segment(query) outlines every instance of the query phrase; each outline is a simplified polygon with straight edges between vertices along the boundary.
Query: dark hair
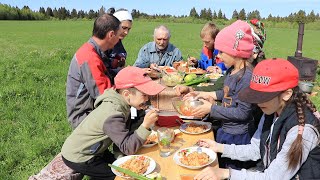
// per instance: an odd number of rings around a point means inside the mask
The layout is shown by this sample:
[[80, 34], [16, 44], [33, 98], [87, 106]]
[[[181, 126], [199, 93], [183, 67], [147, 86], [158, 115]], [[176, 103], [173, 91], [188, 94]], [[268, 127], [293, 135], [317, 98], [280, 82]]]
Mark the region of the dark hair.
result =
[[135, 95], [138, 90], [136, 88], [132, 87], [133, 88], [121, 89], [117, 89], [117, 92], [120, 93], [121, 93], [125, 90], [127, 90], [134, 95]]
[[[294, 102], [296, 105], [296, 111], [297, 113], [299, 126], [305, 126], [305, 119], [304, 108], [306, 107], [313, 113], [317, 111], [317, 110], [315, 106], [307, 96], [306, 94], [299, 90], [299, 87], [295, 87], [293, 90], [293, 94], [291, 98], [291, 102]], [[289, 169], [294, 169], [300, 162], [301, 164], [302, 152], [302, 145], [303, 147], [302, 140], [302, 134], [299, 133], [289, 149], [287, 156], [289, 163]], [[319, 122], [317, 121], [314, 125], [318, 130], [319, 132]]]
[[106, 13], [111, 15], [115, 13], [115, 9], [116, 8], [112, 7], [108, 9]]
[[104, 14], [100, 16], [95, 20], [93, 30], [92, 35], [100, 39], [104, 39], [106, 35], [109, 31], [112, 31], [117, 32], [119, 29], [120, 25], [120, 21], [112, 15], [108, 14]]
[[116, 12], [121, 11], [128, 11], [128, 10], [124, 8], [121, 8], [117, 10], [116, 11], [114, 7], [112, 7], [108, 9], [106, 13], [112, 15]]

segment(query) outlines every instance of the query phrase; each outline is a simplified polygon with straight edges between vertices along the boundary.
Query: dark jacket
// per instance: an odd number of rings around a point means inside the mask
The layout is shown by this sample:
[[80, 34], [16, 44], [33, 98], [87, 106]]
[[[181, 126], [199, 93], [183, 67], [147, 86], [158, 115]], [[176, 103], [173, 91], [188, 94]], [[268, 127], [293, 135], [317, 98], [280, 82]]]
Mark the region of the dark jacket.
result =
[[105, 64], [111, 77], [111, 82], [114, 84], [113, 80], [117, 73], [124, 67], [125, 67], [127, 55], [127, 53], [123, 45], [121, 40], [119, 40], [119, 42], [115, 45], [113, 49], [106, 51], [106, 57], [104, 61]]
[[[274, 124], [273, 131], [271, 136], [270, 149], [271, 149], [270, 156], [270, 163], [275, 159], [278, 153], [281, 150], [287, 134], [290, 129], [298, 124], [298, 119], [296, 111], [296, 106], [293, 104], [289, 104], [283, 111], [280, 116]], [[300, 168], [297, 174], [293, 179], [298, 175], [300, 179], [320, 179], [320, 147], [318, 146], [311, 150], [307, 159], [304, 163]], [[266, 154], [266, 148], [267, 143], [266, 142], [268, 138], [273, 120], [274, 115], [270, 115], [265, 117], [266, 118], [262, 131], [260, 145], [260, 151], [261, 155]], [[314, 115], [307, 109], [305, 109], [305, 123], [308, 124], [315, 125], [318, 121]], [[262, 164], [263, 166], [259, 168], [266, 168], [266, 164]]]

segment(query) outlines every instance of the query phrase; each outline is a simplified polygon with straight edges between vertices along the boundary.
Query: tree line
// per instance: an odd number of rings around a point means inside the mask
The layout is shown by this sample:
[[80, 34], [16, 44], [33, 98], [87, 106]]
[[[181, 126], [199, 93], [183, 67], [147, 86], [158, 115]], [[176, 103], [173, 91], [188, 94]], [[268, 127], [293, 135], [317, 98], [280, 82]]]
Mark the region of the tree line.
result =
[[[255, 18], [261, 20], [273, 21], [280, 22], [286, 21], [291, 22], [306, 22], [304, 23], [311, 22], [315, 22], [316, 20], [320, 20], [320, 17], [318, 12], [316, 15], [313, 9], [308, 15], [304, 10], [300, 10], [296, 13], [292, 13], [286, 17], [274, 16], [273, 17], [271, 13], [267, 18], [262, 18], [259, 11], [255, 10], [251, 12], [246, 13], [245, 9], [241, 9], [240, 11], [234, 10], [232, 15], [232, 19], [249, 20]], [[217, 14], [215, 10], [212, 12], [210, 8], [206, 9], [206, 8], [202, 9], [199, 14], [197, 12], [195, 8], [192, 8], [190, 11], [189, 16], [195, 18], [205, 19], [208, 20], [214, 20], [221, 19], [228, 20], [225, 15], [220, 8]]]
[[[27, 5], [20, 9], [12, 6], [0, 3], [0, 20], [45, 20], [56, 19], [60, 20], [75, 19], [95, 19], [100, 15], [106, 13], [106, 9], [102, 6], [98, 11], [92, 10], [87, 11], [72, 9], [71, 11], [63, 7], [53, 9], [49, 7], [45, 8], [40, 6], [39, 11], [32, 11]], [[261, 17], [260, 12], [256, 10], [247, 13], [244, 8], [239, 11], [234, 10], [232, 15], [232, 19], [237, 19], [246, 20], [250, 19], [255, 18], [262, 20], [272, 21], [277, 22], [310, 22], [315, 22], [316, 20], [320, 20], [319, 13], [316, 14], [313, 10], [308, 14], [303, 10], [301, 10], [295, 13], [292, 13], [285, 17], [275, 16], [271, 14], [267, 17]], [[199, 14], [194, 7], [190, 11], [189, 15], [174, 16], [167, 14], [160, 15], [162, 14], [149, 15], [138, 10], [134, 9], [131, 12], [133, 18], [150, 19], [181, 18], [187, 18], [207, 20], [209, 21], [214, 20], [228, 20], [225, 15], [220, 8], [219, 12], [213, 11], [209, 8], [201, 9]]]

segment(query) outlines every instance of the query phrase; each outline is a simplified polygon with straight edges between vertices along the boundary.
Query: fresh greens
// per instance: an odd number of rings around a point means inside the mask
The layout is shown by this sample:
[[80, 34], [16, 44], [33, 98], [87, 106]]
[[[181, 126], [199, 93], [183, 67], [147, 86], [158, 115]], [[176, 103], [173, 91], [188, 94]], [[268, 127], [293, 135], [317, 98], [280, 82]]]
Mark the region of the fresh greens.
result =
[[205, 77], [203, 74], [202, 76], [198, 77], [187, 83], [184, 83], [184, 85], [188, 86], [198, 84], [200, 83], [209, 81], [211, 79], [209, 77]]
[[161, 145], [165, 146], [169, 146], [170, 144], [170, 140], [168, 138], [164, 138], [160, 140]]

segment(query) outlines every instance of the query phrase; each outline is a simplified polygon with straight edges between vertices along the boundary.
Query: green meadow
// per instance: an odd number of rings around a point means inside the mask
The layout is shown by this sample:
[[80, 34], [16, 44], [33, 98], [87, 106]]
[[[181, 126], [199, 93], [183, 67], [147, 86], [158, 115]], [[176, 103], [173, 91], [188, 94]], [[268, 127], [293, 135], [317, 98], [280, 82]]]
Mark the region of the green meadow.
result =
[[[0, 21], [0, 100], [0, 179], [26, 179], [31, 175], [37, 173], [58, 153], [65, 139], [71, 131], [66, 118], [65, 86], [67, 73], [72, 56], [79, 47], [90, 38], [94, 21]], [[172, 33], [171, 42], [181, 49], [184, 57], [188, 55], [198, 57], [202, 46], [199, 34], [202, 24], [166, 23]], [[267, 28], [267, 40], [265, 44], [265, 50], [267, 57], [285, 57], [294, 55], [297, 41], [297, 29], [283, 29]], [[135, 21], [132, 30], [123, 42], [128, 54], [128, 65], [134, 64], [139, 49], [146, 43], [153, 40], [153, 29], [161, 23], [155, 22], [149, 22]], [[303, 56], [320, 60], [320, 30], [305, 30], [303, 49]], [[320, 94], [311, 98], [320, 109]], [[318, 87], [314, 88], [319, 91]]]

